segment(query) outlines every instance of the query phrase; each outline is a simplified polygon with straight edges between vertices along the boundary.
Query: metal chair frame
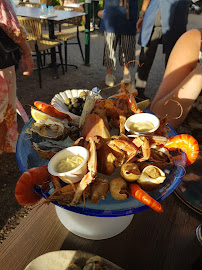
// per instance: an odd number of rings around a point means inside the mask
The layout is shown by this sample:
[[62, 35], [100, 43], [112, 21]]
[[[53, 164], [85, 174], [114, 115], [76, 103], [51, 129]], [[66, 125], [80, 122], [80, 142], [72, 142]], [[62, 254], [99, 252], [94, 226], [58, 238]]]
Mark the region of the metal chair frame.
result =
[[[78, 17], [65, 20], [59, 23], [59, 31], [55, 33], [55, 37], [59, 40], [63, 41], [64, 43], [65, 62], [65, 71], [67, 71], [67, 66], [72, 66], [76, 68], [78, 67], [76, 65], [68, 64], [67, 61], [67, 45], [79, 45], [79, 47], [82, 59], [84, 62], [84, 55], [82, 49], [79, 33], [79, 26], [81, 26], [82, 19], [82, 15], [81, 17]], [[76, 30], [76, 34], [74, 35], [68, 33], [68, 29], [63, 31], [61, 26], [62, 26], [63, 23], [67, 23], [71, 25], [75, 25], [77, 29]], [[74, 7], [57, 6], [53, 7], [57, 10], [68, 10], [76, 12], [84, 12], [83, 7], [76, 8]], [[74, 39], [72, 38], [77, 38], [77, 42], [69, 42], [67, 41]], [[60, 36], [62, 35], [63, 37]]]
[[[53, 40], [42, 38], [42, 34], [41, 23], [40, 19], [24, 17], [18, 17], [19, 22], [26, 30], [28, 34], [27, 39], [28, 42], [30, 46], [32, 53], [36, 53], [37, 62], [37, 66], [39, 81], [40, 88], [42, 88], [41, 75], [41, 69], [45, 67], [42, 64], [41, 56], [41, 52], [44, 52], [44, 58], [46, 53], [49, 49], [50, 49], [58, 47], [58, 49], [63, 75], [64, 73], [64, 69], [62, 55], [61, 49], [61, 45], [60, 41]], [[56, 77], [58, 77], [57, 72], [57, 67], [55, 64], [53, 67], [55, 71], [56, 75]]]

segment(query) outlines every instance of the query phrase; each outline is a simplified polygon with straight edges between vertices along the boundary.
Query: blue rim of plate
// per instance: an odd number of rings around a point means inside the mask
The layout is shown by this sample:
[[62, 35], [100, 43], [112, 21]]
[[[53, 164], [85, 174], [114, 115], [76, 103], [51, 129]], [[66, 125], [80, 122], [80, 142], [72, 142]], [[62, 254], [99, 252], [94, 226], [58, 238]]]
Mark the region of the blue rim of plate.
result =
[[[150, 208], [148, 206], [138, 201], [131, 196], [127, 199], [123, 201], [118, 201], [113, 198], [108, 191], [108, 194], [105, 200], [100, 200], [98, 204], [93, 204], [87, 200], [84, 206], [84, 202], [80, 204], [75, 207], [71, 206], [61, 205], [56, 202], [52, 202], [52, 203], [65, 209], [74, 212], [81, 214], [100, 217], [113, 217], [124, 216], [138, 213]], [[48, 160], [41, 159], [37, 153], [32, 147], [30, 139], [31, 135], [25, 132], [30, 128], [31, 123], [35, 120], [31, 118], [27, 124], [23, 128], [21, 132], [17, 142], [16, 153], [16, 157], [19, 169], [23, 173], [30, 168], [35, 167], [43, 166], [48, 164]], [[186, 165], [186, 156], [182, 151], [182, 159], [176, 160], [174, 166], [165, 169], [170, 173], [166, 173], [166, 179], [163, 184], [160, 185], [158, 189], [147, 193], [159, 202], [163, 201], [166, 198], [176, 189], [183, 178], [185, 174]], [[41, 196], [45, 198], [49, 196], [50, 194], [38, 188], [34, 188], [35, 192], [36, 192]], [[170, 130], [169, 136], [176, 136], [177, 132], [169, 125], [168, 126]], [[146, 111], [152, 113], [148, 110]]]

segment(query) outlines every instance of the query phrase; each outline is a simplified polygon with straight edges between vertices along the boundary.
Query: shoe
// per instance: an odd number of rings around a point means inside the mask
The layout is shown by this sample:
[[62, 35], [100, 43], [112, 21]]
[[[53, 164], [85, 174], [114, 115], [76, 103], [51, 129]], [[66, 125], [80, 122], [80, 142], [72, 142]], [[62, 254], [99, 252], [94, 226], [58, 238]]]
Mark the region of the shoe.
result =
[[127, 73], [123, 73], [123, 79], [124, 83], [130, 83], [131, 81], [131, 76], [129, 70]]
[[145, 96], [144, 93], [145, 89], [143, 88], [138, 88], [137, 86], [136, 90], [137, 88], [138, 93], [137, 97], [141, 99], [142, 100], [148, 99], [149, 98]]
[[90, 23], [90, 32], [93, 32], [95, 30], [93, 24], [94, 23]]
[[115, 77], [113, 75], [107, 74], [105, 78], [105, 84], [110, 87], [113, 87], [115, 82]]

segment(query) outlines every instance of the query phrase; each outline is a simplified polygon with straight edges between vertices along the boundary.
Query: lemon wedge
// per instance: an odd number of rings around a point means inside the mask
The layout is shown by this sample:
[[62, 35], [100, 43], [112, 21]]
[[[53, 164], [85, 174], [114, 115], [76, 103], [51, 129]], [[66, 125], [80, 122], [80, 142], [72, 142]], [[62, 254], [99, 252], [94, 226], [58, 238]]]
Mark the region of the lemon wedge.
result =
[[61, 121], [41, 111], [33, 107], [31, 107], [31, 113], [32, 117], [35, 121], [49, 119], [53, 119], [51, 120], [56, 121], [61, 122]]
[[137, 103], [138, 108], [143, 111], [147, 106], [148, 108], [149, 103], [150, 105], [150, 101], [148, 98], [147, 100], [143, 100], [143, 101]]

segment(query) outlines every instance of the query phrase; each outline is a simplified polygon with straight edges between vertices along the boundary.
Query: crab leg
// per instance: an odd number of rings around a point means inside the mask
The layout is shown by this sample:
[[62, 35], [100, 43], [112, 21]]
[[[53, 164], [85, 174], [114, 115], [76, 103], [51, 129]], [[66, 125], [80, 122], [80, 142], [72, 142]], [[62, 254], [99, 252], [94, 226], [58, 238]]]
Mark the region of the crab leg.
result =
[[82, 179], [78, 185], [73, 199], [71, 203], [72, 206], [76, 206], [78, 203], [84, 191], [89, 184], [95, 179], [97, 171], [97, 160], [96, 147], [94, 141], [91, 139], [93, 138], [89, 138], [90, 147], [89, 152], [88, 167], [88, 172]]
[[137, 158], [137, 162], [142, 162], [149, 159], [150, 155], [150, 145], [149, 140], [145, 137], [143, 136], [135, 138], [132, 142], [138, 147], [141, 147], [142, 151], [142, 155], [144, 156], [138, 159]]
[[[110, 98], [108, 99], [113, 98], [121, 98], [125, 97], [125, 93], [124, 92], [120, 92], [122, 93], [115, 94], [107, 98]], [[129, 93], [136, 96], [137, 96], [138, 92], [135, 88], [134, 90]]]

